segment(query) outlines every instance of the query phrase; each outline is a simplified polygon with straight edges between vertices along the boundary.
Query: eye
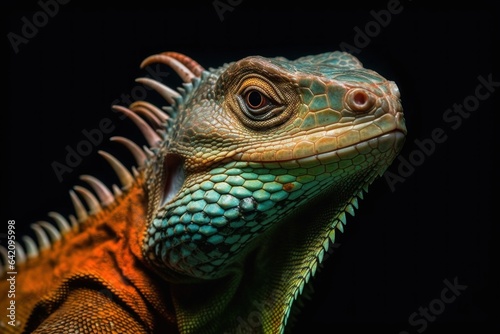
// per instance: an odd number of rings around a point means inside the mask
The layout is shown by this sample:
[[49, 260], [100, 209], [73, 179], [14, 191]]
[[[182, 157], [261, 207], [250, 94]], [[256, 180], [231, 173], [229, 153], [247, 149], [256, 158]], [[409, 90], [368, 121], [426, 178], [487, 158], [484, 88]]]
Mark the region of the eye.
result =
[[255, 89], [251, 89], [246, 92], [245, 91], [244, 100], [246, 104], [246, 105], [249, 109], [253, 109], [256, 110], [266, 106], [270, 103], [269, 99], [261, 92]]
[[264, 92], [260, 89], [256, 87], [248, 87], [241, 93], [241, 99], [243, 103], [243, 107], [247, 110], [247, 112], [255, 116], [260, 116], [271, 108], [277, 104]]
[[243, 114], [250, 119], [256, 121], [264, 121], [274, 117], [281, 112], [283, 108], [279, 104], [275, 99], [270, 97], [268, 93], [261, 87], [250, 85], [246, 87], [237, 97]]
[[242, 76], [233, 75], [235, 81], [224, 82], [224, 78], [219, 80], [225, 84], [220, 88], [228, 90], [224, 93], [227, 109], [232, 111], [243, 125], [254, 130], [266, 130], [284, 123], [290, 118], [297, 109], [299, 101], [297, 93], [294, 86], [288, 80], [284, 80], [280, 77], [276, 75], [264, 76], [257, 73], [252, 69], [251, 73], [244, 72]]

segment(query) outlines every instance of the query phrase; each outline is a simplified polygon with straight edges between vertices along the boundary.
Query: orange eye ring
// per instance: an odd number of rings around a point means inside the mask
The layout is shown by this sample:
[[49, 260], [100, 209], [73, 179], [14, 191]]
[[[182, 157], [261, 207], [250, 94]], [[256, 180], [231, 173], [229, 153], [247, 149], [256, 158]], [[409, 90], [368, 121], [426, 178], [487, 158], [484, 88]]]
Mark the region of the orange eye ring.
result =
[[258, 110], [264, 107], [269, 104], [269, 100], [263, 93], [258, 90], [254, 89], [251, 89], [246, 92], [245, 91], [244, 100], [246, 105], [249, 109], [254, 110]]

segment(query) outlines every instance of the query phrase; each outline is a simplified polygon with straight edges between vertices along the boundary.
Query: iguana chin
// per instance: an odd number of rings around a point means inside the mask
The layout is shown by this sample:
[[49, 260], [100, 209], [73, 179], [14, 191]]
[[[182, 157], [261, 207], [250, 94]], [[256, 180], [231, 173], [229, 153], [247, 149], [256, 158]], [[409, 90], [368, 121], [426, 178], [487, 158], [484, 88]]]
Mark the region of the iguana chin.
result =
[[[166, 52], [146, 58], [141, 66], [159, 63], [170, 66], [185, 82], [176, 91], [147, 77], [136, 80], [156, 90], [171, 106], [161, 108], [144, 101], [114, 108], [129, 117], [143, 131], [149, 147], [142, 148], [124, 137], [111, 138], [129, 148], [138, 163], [131, 172], [109, 153], [100, 152], [116, 172], [122, 187], [112, 186], [113, 192], [96, 178], [85, 174], [81, 178], [89, 187], [76, 186], [70, 193], [77, 215], [66, 218], [55, 212], [48, 213], [57, 226], [43, 220], [32, 225], [37, 242], [25, 235], [16, 245], [16, 275], [3, 274], [0, 284], [1, 333], [283, 333], [292, 310], [334, 240], [336, 231], [343, 231], [347, 213], [352, 215], [367, 188], [391, 163], [402, 147], [406, 132], [397, 84], [366, 68], [352, 55], [338, 51], [301, 57], [295, 60], [251, 56], [208, 71], [191, 58], [177, 52]], [[15, 298], [7, 297], [12, 275], [15, 279]], [[15, 303], [15, 322], [6, 315], [13, 299]], [[1, 249], [7, 263], [6, 249]]]

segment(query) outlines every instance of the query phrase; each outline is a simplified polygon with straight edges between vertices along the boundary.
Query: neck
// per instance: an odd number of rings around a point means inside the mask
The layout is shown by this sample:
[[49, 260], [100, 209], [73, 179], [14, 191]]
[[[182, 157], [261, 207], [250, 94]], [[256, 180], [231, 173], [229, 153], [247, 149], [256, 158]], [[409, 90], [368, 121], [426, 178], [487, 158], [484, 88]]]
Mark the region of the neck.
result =
[[[295, 212], [292, 218], [283, 221], [256, 243], [254, 248], [248, 253], [243, 261], [237, 261], [229, 268], [226, 276], [215, 280], [187, 284], [177, 283], [171, 288], [171, 293], [176, 310], [179, 328], [208, 333], [243, 332], [281, 332], [292, 313], [292, 303], [302, 294], [308, 280], [313, 276], [317, 266], [335, 233], [331, 226], [339, 221], [335, 219], [344, 210], [333, 207], [313, 217], [311, 211]], [[318, 200], [310, 207], [328, 207], [328, 199]], [[325, 226], [325, 219], [333, 223]], [[223, 318], [224, 322], [214, 321]]]

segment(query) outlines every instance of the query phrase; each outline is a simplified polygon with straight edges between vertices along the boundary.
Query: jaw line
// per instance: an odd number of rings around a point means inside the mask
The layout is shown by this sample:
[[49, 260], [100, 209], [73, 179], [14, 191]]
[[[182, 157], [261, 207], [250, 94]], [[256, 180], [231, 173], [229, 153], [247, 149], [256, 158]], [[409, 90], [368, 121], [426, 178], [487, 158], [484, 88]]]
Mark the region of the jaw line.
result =
[[360, 153], [358, 149], [364, 146], [369, 145], [371, 149], [379, 147], [376, 142], [380, 140], [387, 142], [393, 141], [395, 145], [392, 145], [396, 151], [395, 153], [399, 152], [405, 137], [405, 133], [399, 129], [395, 129], [380, 135], [375, 136], [356, 143], [332, 150], [299, 158], [279, 161], [253, 161], [253, 162], [266, 164], [267, 163], [278, 163], [283, 167], [295, 167], [302, 164], [309, 164], [315, 161], [321, 164], [326, 164], [332, 162], [337, 155], [337, 160], [342, 160], [347, 155], [357, 152]]
[[[258, 159], [252, 158], [254, 152], [244, 151], [227, 155], [231, 157], [226, 161], [240, 161], [265, 164], [268, 163], [277, 163], [282, 164], [302, 162], [306, 163], [306, 161], [320, 157], [334, 154], [336, 152], [340, 152], [377, 138], [381, 138], [392, 133], [400, 133], [401, 137], [405, 137], [407, 132], [403, 117], [401, 111], [391, 115], [394, 119], [387, 125], [382, 127], [384, 131], [377, 131], [371, 134], [365, 134], [365, 138], [347, 143], [339, 143], [334, 148], [326, 149], [322, 152], [317, 152], [320, 150], [311, 150], [311, 152], [307, 152], [303, 155], [297, 154], [297, 156], [280, 159], [279, 157], [273, 158], [267, 158], [264, 156]], [[352, 126], [346, 125], [328, 130], [319, 130], [313, 131], [300, 135], [295, 134], [295, 142], [316, 142], [320, 137], [318, 133], [324, 132], [324, 137], [337, 138], [352, 130], [360, 130], [364, 129], [363, 124], [359, 123]], [[268, 147], [277, 154], [278, 149], [271, 142]], [[364, 126], [370, 126], [370, 124], [364, 124]], [[287, 141], [287, 145], [292, 143]], [[383, 117], [388, 114], [379, 117]]]

